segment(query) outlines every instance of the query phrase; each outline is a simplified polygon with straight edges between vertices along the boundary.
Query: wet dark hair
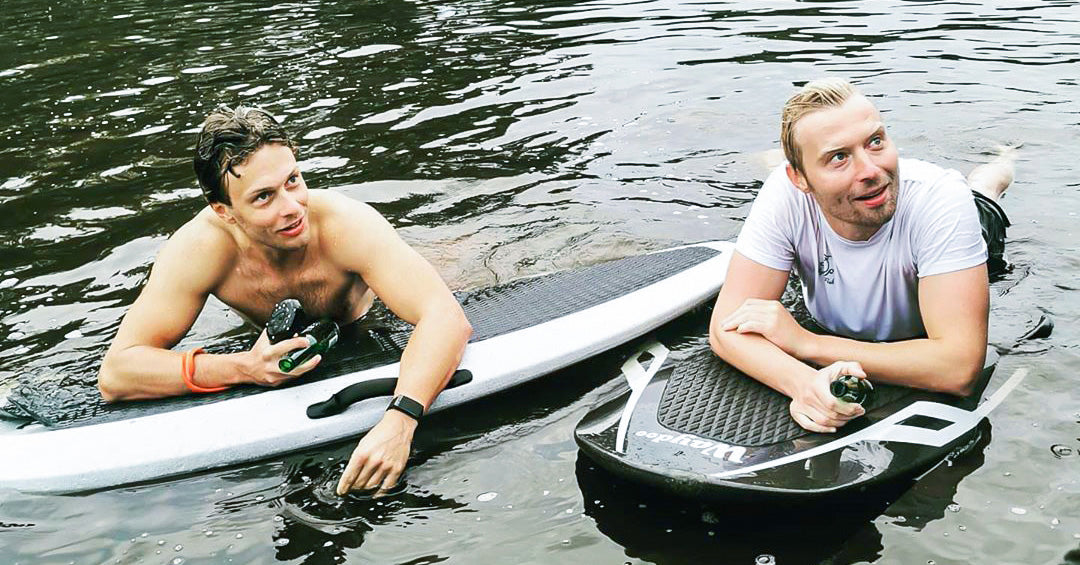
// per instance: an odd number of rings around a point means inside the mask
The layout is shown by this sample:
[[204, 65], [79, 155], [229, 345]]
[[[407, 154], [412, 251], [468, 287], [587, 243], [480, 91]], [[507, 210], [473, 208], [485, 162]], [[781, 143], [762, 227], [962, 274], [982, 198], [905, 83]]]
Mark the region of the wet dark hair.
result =
[[256, 151], [264, 145], [276, 143], [289, 147], [294, 153], [298, 154], [298, 146], [281, 125], [271, 114], [258, 108], [238, 106], [235, 110], [223, 105], [214, 109], [206, 118], [196, 140], [194, 160], [194, 170], [204, 196], [209, 203], [219, 202], [228, 205], [232, 205], [224, 182], [227, 173], [239, 178], [233, 167], [243, 163]]

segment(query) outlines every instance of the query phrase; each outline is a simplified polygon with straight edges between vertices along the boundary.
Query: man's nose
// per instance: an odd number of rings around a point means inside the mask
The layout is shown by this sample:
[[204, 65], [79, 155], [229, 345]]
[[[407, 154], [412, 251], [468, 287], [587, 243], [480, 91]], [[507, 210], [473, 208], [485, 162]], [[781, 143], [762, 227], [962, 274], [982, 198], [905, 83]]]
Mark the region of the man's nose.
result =
[[860, 149], [855, 152], [853, 156], [855, 163], [855, 168], [858, 180], [865, 182], [869, 182], [879, 178], [883, 169], [877, 164], [866, 150]]
[[295, 215], [301, 213], [302, 207], [295, 195], [287, 191], [283, 191], [281, 199], [283, 203], [281, 214], [285, 216]]

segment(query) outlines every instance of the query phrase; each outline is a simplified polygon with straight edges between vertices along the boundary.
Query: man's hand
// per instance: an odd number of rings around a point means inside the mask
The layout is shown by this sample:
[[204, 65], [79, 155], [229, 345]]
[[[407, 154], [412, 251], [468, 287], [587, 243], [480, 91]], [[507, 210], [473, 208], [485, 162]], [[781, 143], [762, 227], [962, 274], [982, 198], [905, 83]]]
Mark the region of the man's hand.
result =
[[799, 325], [788, 311], [779, 301], [748, 298], [735, 310], [721, 321], [720, 328], [724, 331], [735, 331], [739, 333], [757, 333], [793, 357], [801, 359], [807, 358], [802, 349], [814, 338], [813, 334]]
[[377, 496], [393, 488], [397, 483], [406, 465], [417, 421], [396, 410], [388, 410], [380, 421], [361, 440], [354, 450], [337, 486], [337, 494], [342, 497], [351, 490], [370, 490], [378, 488]]
[[303, 374], [317, 366], [321, 359], [321, 355], [317, 355], [287, 373], [281, 372], [278, 365], [280, 358], [293, 350], [307, 347], [310, 343], [303, 337], [296, 337], [281, 341], [275, 344], [271, 344], [264, 330], [248, 353], [249, 357], [247, 365], [245, 382], [263, 386], [276, 387]]
[[813, 378], [804, 383], [793, 397], [789, 407], [793, 419], [802, 427], [810, 431], [821, 433], [832, 433], [852, 419], [862, 415], [866, 412], [861, 405], [841, 401], [834, 397], [829, 390], [829, 384], [841, 375], [850, 375], [862, 378], [867, 378], [858, 362], [840, 361], [818, 370]]

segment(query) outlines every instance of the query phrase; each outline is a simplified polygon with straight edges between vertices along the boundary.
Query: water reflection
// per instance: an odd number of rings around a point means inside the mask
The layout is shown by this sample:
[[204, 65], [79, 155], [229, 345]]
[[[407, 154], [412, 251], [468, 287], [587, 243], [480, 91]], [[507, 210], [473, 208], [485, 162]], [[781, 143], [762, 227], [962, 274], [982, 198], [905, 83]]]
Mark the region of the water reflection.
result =
[[345, 562], [348, 549], [356, 549], [362, 545], [366, 535], [379, 526], [393, 525], [404, 528], [417, 521], [426, 521], [441, 511], [463, 511], [468, 504], [403, 483], [390, 494], [379, 498], [353, 496], [339, 497], [333, 492], [344, 465], [323, 465], [315, 460], [309, 460], [292, 468], [288, 473], [285, 493], [273, 503], [280, 506], [283, 518], [274, 534], [277, 560], [285, 561], [301, 558], [304, 564]]

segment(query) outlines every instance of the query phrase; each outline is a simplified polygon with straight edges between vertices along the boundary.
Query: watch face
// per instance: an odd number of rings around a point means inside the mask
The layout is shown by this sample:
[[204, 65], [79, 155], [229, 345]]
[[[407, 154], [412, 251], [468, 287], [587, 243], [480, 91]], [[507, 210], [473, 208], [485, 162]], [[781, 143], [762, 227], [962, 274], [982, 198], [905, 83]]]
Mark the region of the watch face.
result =
[[388, 408], [396, 409], [408, 415], [413, 418], [418, 420], [423, 416], [424, 408], [422, 404], [406, 396], [395, 396], [391, 402]]

